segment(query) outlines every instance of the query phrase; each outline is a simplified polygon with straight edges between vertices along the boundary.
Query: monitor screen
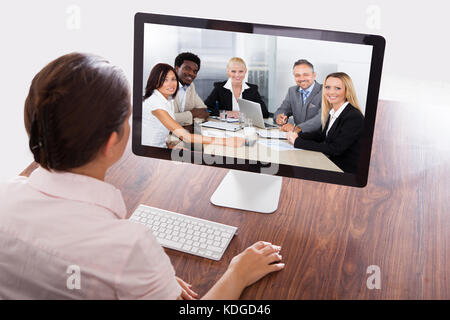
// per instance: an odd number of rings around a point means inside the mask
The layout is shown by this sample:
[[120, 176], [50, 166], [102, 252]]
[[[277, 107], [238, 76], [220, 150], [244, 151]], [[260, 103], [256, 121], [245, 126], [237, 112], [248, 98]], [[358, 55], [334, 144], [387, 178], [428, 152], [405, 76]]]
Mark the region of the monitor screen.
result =
[[[152, 14], [138, 13], [135, 17], [134, 72], [133, 91], [133, 151], [136, 155], [303, 179], [361, 187], [367, 184], [372, 142], [383, 61], [385, 41], [381, 36], [270, 25]], [[176, 56], [188, 52], [193, 54], [200, 60], [186, 73], [175, 65]], [[189, 108], [202, 109], [204, 114], [198, 117]], [[172, 73], [167, 65], [174, 68]]]

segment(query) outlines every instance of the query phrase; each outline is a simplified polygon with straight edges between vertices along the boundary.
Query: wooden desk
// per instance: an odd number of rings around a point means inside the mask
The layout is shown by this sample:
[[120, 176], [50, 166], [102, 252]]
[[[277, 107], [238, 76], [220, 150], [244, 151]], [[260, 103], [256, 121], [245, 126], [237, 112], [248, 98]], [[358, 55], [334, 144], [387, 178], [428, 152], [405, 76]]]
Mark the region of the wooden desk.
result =
[[[130, 214], [140, 203], [240, 227], [238, 235], [232, 240], [221, 261], [217, 262], [171, 250], [167, 250], [178, 276], [193, 284], [195, 290], [202, 296], [224, 272], [233, 256], [258, 240], [266, 240], [282, 246], [282, 255], [286, 266], [283, 271], [271, 274], [245, 290], [241, 299], [450, 299], [450, 149], [447, 120], [450, 116], [450, 109], [427, 106], [414, 107], [391, 102], [380, 102], [375, 133], [372, 159], [367, 188], [362, 189], [284, 178], [279, 209], [273, 214], [266, 215], [216, 207], [209, 202], [210, 197], [228, 170], [136, 157], [129, 152], [108, 172], [107, 181], [121, 189]], [[369, 276], [366, 271], [370, 265], [378, 265], [381, 271], [381, 289], [369, 290], [365, 284]]]

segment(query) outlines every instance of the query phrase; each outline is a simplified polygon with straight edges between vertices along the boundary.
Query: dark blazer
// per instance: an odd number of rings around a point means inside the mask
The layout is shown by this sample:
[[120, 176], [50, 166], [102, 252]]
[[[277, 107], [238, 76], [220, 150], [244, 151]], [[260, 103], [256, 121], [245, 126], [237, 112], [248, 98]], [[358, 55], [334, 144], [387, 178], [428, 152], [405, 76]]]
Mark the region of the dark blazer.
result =
[[[211, 112], [211, 115], [219, 115], [219, 110], [232, 110], [232, 92], [229, 90], [223, 87], [227, 81], [221, 82], [215, 82], [214, 87], [212, 91], [208, 97], [204, 102], [207, 107]], [[242, 98], [248, 100], [259, 103], [261, 106], [262, 113], [264, 118], [269, 118], [269, 112], [258, 91], [258, 87], [259, 86], [245, 82], [250, 87], [242, 92]], [[216, 107], [216, 102], [218, 102], [218, 110]]]
[[295, 147], [307, 150], [318, 151], [328, 155], [330, 159], [340, 168], [345, 172], [353, 173], [357, 173], [360, 150], [360, 138], [363, 132], [364, 122], [364, 117], [359, 110], [349, 103], [344, 110], [335, 121], [327, 136], [326, 133], [330, 119], [329, 116], [324, 129], [320, 128], [313, 132], [300, 133], [294, 144]]

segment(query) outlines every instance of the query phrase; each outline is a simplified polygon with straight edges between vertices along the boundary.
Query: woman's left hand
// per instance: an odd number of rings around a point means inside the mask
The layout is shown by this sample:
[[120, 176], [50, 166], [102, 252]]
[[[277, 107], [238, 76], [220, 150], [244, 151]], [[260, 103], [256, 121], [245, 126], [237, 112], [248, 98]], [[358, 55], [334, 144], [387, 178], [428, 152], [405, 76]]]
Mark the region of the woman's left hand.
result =
[[286, 135], [288, 142], [292, 144], [293, 146], [295, 141], [298, 137], [298, 133], [294, 132], [287, 132]]
[[195, 300], [198, 298], [198, 294], [191, 289], [192, 286], [180, 278], [179, 277], [175, 277], [182, 289], [181, 297], [185, 300]]

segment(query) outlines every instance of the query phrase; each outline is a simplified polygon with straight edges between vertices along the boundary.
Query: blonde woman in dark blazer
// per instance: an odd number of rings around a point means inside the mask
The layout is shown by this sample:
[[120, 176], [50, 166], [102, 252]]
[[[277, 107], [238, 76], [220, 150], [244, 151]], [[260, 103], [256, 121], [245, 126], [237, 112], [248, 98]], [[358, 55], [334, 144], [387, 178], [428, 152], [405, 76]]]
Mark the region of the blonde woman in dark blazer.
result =
[[218, 115], [220, 110], [228, 110], [228, 116], [236, 118], [239, 114], [239, 106], [237, 100], [241, 98], [255, 102], [260, 104], [262, 113], [264, 118], [268, 118], [269, 114], [268, 110], [258, 91], [258, 86], [244, 81], [247, 70], [244, 60], [238, 57], [235, 57], [230, 59], [227, 65], [227, 70], [228, 80], [221, 82], [215, 82], [213, 90], [205, 101], [205, 103], [211, 112], [211, 115]]
[[299, 134], [290, 131], [287, 135], [288, 141], [297, 148], [321, 152], [328, 156], [335, 164], [345, 172], [353, 173], [357, 173], [360, 149], [360, 138], [363, 132], [364, 122], [364, 117], [358, 102], [352, 80], [346, 73], [340, 72], [329, 74], [324, 82], [322, 98], [322, 112], [321, 117], [322, 127], [315, 131], [306, 133], [302, 132]]

